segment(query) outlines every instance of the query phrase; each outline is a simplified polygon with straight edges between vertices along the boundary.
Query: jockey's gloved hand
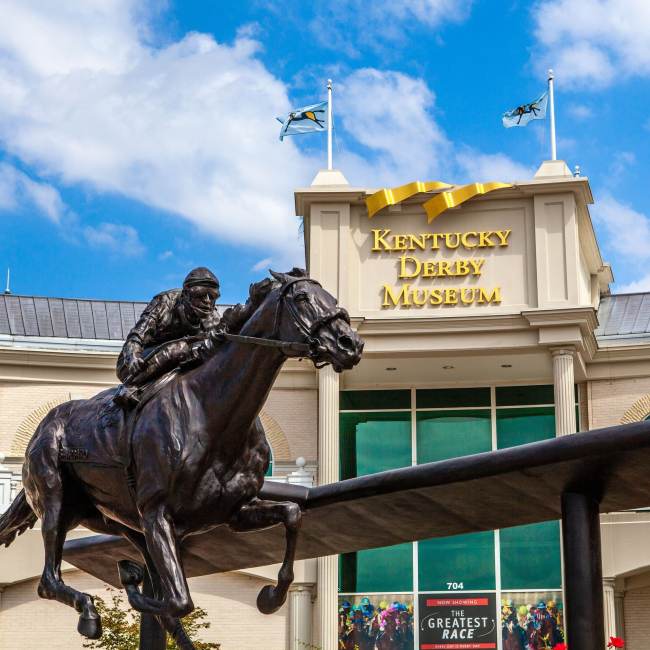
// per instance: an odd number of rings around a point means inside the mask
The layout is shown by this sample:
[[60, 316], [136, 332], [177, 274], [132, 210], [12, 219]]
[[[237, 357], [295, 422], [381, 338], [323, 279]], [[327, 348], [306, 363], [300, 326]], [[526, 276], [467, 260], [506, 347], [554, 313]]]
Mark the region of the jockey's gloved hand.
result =
[[145, 369], [146, 363], [143, 358], [137, 356], [133, 356], [128, 363], [128, 368], [130, 377], [132, 378], [136, 376]]
[[209, 337], [211, 341], [221, 343], [225, 341], [226, 326], [220, 325], [212, 330], [210, 330]]

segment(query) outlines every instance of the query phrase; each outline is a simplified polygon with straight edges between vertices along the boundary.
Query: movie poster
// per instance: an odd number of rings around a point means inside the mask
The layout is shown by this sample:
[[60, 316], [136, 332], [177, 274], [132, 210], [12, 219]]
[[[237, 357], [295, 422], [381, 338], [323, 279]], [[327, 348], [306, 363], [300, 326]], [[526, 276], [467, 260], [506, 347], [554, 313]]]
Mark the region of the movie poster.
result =
[[338, 630], [339, 634], [339, 650], [414, 650], [413, 596], [409, 595], [384, 594], [367, 596], [339, 596]]
[[503, 650], [552, 650], [556, 645], [564, 642], [563, 611], [562, 592], [532, 592], [503, 592], [501, 603], [501, 631], [503, 642]]
[[497, 648], [496, 598], [495, 594], [471, 594], [462, 595], [419, 594], [419, 638], [420, 650], [476, 650]]

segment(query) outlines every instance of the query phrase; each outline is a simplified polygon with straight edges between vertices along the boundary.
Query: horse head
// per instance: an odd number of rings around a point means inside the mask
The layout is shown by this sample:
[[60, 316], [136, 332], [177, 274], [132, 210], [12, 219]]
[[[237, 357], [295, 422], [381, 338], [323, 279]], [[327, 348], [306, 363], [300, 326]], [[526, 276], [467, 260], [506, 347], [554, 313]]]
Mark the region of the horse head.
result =
[[[288, 273], [270, 272], [279, 285], [276, 289], [277, 306], [274, 327], [274, 337], [283, 341], [305, 343], [310, 346], [309, 357], [317, 368], [330, 364], [337, 373], [355, 366], [360, 360], [364, 345], [363, 341], [351, 327], [349, 316], [346, 310], [338, 306], [336, 299], [316, 281], [309, 278], [303, 269], [294, 269]], [[302, 357], [305, 353], [288, 351], [287, 356]]]

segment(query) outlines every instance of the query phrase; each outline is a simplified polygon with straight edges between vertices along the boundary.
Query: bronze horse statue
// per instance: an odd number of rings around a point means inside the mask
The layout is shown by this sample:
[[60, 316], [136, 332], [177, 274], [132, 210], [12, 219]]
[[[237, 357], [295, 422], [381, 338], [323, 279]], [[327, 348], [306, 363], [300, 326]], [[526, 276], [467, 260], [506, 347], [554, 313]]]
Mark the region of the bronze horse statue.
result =
[[270, 449], [257, 416], [286, 358], [309, 357], [318, 368], [330, 363], [338, 373], [358, 363], [364, 344], [351, 327], [347, 312], [337, 306], [335, 298], [298, 268], [286, 274], [272, 272], [273, 278], [251, 285], [248, 301], [239, 311], [246, 317], [236, 333], [231, 331], [200, 366], [174, 374], [128, 418], [111, 402], [116, 389], [109, 389], [92, 398], [67, 402], [52, 409], [40, 424], [28, 446], [23, 471], [23, 489], [0, 520], [0, 543], [7, 545], [40, 517], [46, 562], [38, 588], [39, 596], [63, 602], [80, 612], [78, 631], [89, 639], [102, 636], [101, 622], [90, 596], [66, 585], [61, 578], [62, 551], [67, 532], [77, 525], [127, 539], [142, 554], [153, 588], [153, 597], [140, 592], [144, 568], [131, 561], [119, 562], [119, 573], [132, 607], [142, 613], [154, 615], [182, 648], [194, 648], [178, 620], [194, 609], [183, 567], [180, 548], [185, 537], [225, 524], [235, 531], [251, 531], [282, 524], [286, 531], [286, 549], [276, 586], [267, 585], [258, 593], [257, 606], [262, 613], [274, 613], [284, 602], [293, 577], [293, 564], [301, 518], [298, 504], [262, 500], [258, 497], [270, 459]]

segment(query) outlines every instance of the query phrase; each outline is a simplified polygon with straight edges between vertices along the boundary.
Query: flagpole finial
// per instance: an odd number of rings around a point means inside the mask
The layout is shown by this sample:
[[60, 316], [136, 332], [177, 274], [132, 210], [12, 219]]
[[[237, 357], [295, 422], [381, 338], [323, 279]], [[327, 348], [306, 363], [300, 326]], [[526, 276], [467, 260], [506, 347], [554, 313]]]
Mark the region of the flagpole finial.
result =
[[554, 72], [552, 68], [549, 68], [548, 71], [548, 79], [550, 80], [554, 79]]

